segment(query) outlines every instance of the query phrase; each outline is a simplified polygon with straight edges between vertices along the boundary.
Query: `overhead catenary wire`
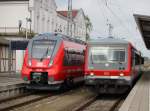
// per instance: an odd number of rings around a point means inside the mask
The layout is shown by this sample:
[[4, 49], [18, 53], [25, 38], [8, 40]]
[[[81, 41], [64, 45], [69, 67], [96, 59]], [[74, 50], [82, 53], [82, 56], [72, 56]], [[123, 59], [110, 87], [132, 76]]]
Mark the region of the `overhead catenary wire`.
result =
[[[106, 10], [104, 10], [103, 5], [104, 4], [101, 4], [99, 0], [97, 0], [97, 5], [98, 3], [101, 13], [102, 11], [102, 17], [103, 15], [105, 22], [106, 20], [106, 24], [108, 27], [108, 35], [111, 36], [112, 36], [113, 25], [112, 24], [110, 21], [108, 16], [107, 15], [109, 14], [106, 14]], [[105, 1], [105, 5], [107, 5], [107, 1], [105, 0], [104, 3]]]
[[[117, 7], [118, 7], [123, 14], [126, 15], [124, 10], [118, 5]], [[133, 8], [131, 7], [128, 8], [133, 12]], [[136, 27], [134, 27], [137, 32], [137, 27], [136, 23], [135, 26]], [[128, 21], [128, 18], [125, 16], [123, 16], [127, 19], [125, 20]], [[135, 23], [134, 18], [133, 20], [133, 18], [132, 19], [134, 22]], [[121, 2], [119, 0], [116, 1]], [[128, 25], [130, 25], [129, 23]], [[132, 16], [133, 17], [133, 14]]]
[[[125, 11], [124, 12], [123, 8], [120, 8], [122, 7], [118, 4], [114, 4], [117, 2], [114, 3], [111, 3], [111, 5], [112, 5], [119, 9], [118, 11], [122, 12], [119, 14], [122, 14], [123, 18], [125, 18], [126, 21], [130, 21], [128, 20], [130, 19], [126, 17], [130, 15], [127, 15]], [[130, 23], [127, 24], [130, 26]], [[121, 2], [119, 0], [116, 1]], [[126, 23], [127, 23], [128, 22], [126, 22]], [[135, 28], [136, 28], [136, 27], [135, 26]]]
[[100, 11], [102, 12], [102, 17], [103, 15], [104, 20], [106, 20], [106, 25], [108, 21], [108, 18], [106, 14], [105, 14], [102, 6], [99, 0], [97, 0], [97, 2], [99, 6]]
[[[102, 0], [101, 1], [111, 14], [116, 18], [117, 18], [118, 21], [117, 22], [119, 21], [120, 25], [123, 26], [126, 31], [132, 35], [132, 34], [128, 28], [127, 29], [126, 25], [124, 25], [124, 24], [120, 18], [120, 17], [116, 15], [112, 9], [108, 6], [108, 4], [107, 0], [105, 0], [105, 2]], [[107, 2], [107, 3], [106, 4], [106, 2]]]

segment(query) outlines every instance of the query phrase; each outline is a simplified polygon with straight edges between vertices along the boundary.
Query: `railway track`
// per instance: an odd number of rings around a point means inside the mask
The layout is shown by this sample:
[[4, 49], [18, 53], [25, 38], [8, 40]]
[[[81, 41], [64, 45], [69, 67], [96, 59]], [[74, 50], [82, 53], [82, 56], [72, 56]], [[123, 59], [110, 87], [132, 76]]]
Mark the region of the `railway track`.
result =
[[102, 96], [97, 96], [93, 97], [86, 101], [85, 101], [80, 105], [71, 111], [118, 111], [118, 109], [121, 105], [123, 102], [125, 98], [123, 95], [123, 97], [114, 95], [100, 95]]
[[0, 111], [8, 111], [15, 108], [20, 107], [24, 105], [25, 105], [38, 101], [51, 96], [53, 95], [49, 94], [38, 94], [40, 93], [35, 94], [31, 93], [32, 94], [26, 94], [26, 95], [14, 98], [12, 98], [2, 101], [0, 101]]
[[22, 95], [23, 96], [19, 96], [17, 97], [4, 100], [1, 100], [0, 103], [0, 111], [11, 111], [9, 110], [14, 111], [12, 110], [16, 111], [21, 110], [19, 109], [23, 110], [25, 106], [25, 110], [27, 106], [27, 108], [29, 108], [35, 106], [37, 105], [35, 104], [39, 104], [44, 102], [45, 103], [47, 101], [51, 101], [51, 102], [59, 98], [64, 96], [69, 95], [73, 92], [76, 92], [82, 89], [81, 87], [79, 88], [77, 88], [63, 92], [51, 92], [51, 94], [47, 92], [42, 92], [44, 93], [38, 92], [34, 92]]
[[94, 94], [90, 93], [85, 88], [81, 87], [82, 88], [78, 88], [62, 93], [42, 94], [33, 94], [27, 95], [23, 97], [13, 99], [4, 101], [3, 103], [1, 100], [0, 105], [0, 111], [21, 111], [19, 110], [26, 111], [31, 111], [35, 110], [42, 111], [49, 111], [49, 109], [53, 109], [56, 111], [118, 111], [119, 106], [124, 99], [125, 98], [121, 96], [107, 95], [100, 95], [98, 96]]

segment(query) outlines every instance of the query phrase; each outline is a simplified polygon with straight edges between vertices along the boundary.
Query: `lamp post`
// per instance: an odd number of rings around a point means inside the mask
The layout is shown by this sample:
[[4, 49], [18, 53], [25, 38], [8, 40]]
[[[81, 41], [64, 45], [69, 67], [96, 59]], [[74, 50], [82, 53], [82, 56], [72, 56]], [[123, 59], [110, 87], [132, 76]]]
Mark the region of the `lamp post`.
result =
[[28, 22], [31, 22], [31, 19], [30, 18], [26, 18], [26, 39], [28, 39]]
[[72, 0], [68, 0], [68, 9], [67, 16], [68, 20], [67, 25], [67, 35], [73, 36], [72, 35]]

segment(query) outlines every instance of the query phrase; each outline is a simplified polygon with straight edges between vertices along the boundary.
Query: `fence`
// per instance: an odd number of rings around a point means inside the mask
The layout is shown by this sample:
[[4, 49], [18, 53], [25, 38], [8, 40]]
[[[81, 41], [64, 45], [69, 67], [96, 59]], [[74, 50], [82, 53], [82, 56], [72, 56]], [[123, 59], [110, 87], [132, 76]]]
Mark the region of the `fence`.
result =
[[[3, 34], [10, 34], [14, 35], [15, 33], [15, 35], [21, 33], [25, 33], [26, 32], [26, 28], [21, 27], [23, 28], [15, 27], [0, 27], [0, 33]], [[31, 30], [27, 29], [28, 32], [31, 32], [29, 31]]]

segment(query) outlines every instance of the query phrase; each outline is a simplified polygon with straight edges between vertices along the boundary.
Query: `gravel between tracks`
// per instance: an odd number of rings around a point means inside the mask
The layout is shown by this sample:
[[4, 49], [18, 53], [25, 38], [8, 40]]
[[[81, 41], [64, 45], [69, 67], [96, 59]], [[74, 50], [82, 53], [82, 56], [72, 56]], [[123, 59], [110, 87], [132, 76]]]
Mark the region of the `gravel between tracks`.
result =
[[79, 88], [74, 90], [74, 89], [70, 91], [63, 94], [57, 95], [58, 96], [53, 96], [43, 100], [39, 101], [35, 103], [24, 106], [13, 110], [14, 111], [21, 111], [19, 110], [24, 111], [70, 111], [74, 108], [76, 107], [84, 101], [85, 101], [94, 96], [95, 95], [84, 88], [82, 87], [83, 88]]
[[97, 99], [97, 100], [83, 110], [84, 111], [111, 111], [114, 106], [120, 99], [119, 97], [114, 98], [116, 97], [104, 97], [106, 98], [102, 97], [103, 98], [100, 97], [98, 98]]

